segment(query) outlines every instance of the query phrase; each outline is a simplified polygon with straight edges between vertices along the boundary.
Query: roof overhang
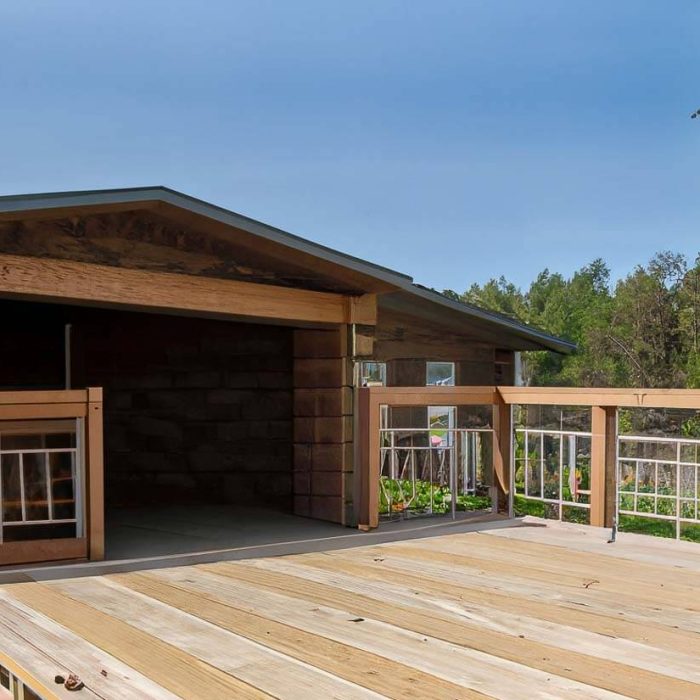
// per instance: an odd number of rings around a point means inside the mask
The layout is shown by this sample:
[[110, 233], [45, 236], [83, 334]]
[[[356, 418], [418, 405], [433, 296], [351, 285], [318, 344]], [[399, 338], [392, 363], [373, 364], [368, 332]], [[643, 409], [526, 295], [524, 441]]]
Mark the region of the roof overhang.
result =
[[208, 221], [254, 238], [279, 256], [292, 252], [307, 264], [324, 266], [325, 271], [349, 274], [348, 280], [362, 292], [379, 294], [380, 307], [392, 308], [450, 328], [456, 332], [486, 340], [502, 348], [517, 350], [550, 350], [566, 354], [575, 350], [575, 345], [504, 316], [452, 300], [438, 293], [415, 284], [410, 276], [335, 250], [266, 224], [168, 188], [151, 187], [21, 195], [0, 197], [0, 220], [32, 219], [126, 210], [154, 209], [162, 213], [183, 212], [202, 221]]

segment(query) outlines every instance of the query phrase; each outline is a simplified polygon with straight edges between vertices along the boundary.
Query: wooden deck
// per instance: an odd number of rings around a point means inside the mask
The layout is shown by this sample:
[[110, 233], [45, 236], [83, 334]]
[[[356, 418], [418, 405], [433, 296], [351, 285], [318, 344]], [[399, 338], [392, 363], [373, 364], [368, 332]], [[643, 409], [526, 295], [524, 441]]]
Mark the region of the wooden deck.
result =
[[[700, 546], [625, 535], [614, 545], [605, 544], [606, 530], [555, 526], [500, 529], [327, 552], [54, 581], [13, 584], [0, 588], [0, 662], [27, 679], [46, 698], [286, 698], [428, 698], [432, 700], [471, 698], [548, 698], [610, 699], [623, 697], [674, 700], [700, 699]], [[76, 672], [87, 685], [80, 693], [71, 693], [52, 683], [55, 674]]]

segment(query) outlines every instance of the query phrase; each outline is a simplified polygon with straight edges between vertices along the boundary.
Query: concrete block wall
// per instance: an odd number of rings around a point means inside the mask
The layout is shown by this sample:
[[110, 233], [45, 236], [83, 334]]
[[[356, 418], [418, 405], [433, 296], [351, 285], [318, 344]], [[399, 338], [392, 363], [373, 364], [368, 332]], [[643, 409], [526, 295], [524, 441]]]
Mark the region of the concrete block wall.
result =
[[353, 470], [353, 376], [352, 363], [348, 356], [347, 328], [334, 330], [295, 330], [294, 335], [294, 510], [296, 514], [350, 525], [352, 517]]
[[117, 505], [178, 502], [236, 503], [271, 506], [291, 510], [293, 485], [292, 458], [292, 328], [161, 316], [103, 312], [74, 326], [75, 339], [80, 348], [82, 382], [105, 387], [105, 451], [106, 503]]

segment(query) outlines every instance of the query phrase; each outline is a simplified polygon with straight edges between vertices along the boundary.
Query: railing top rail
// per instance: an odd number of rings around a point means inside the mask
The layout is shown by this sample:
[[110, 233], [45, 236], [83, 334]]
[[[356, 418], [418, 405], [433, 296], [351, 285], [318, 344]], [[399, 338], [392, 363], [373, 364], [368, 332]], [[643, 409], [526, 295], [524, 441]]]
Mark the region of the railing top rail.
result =
[[0, 391], [0, 405], [53, 404], [83, 404], [87, 402], [98, 402], [102, 401], [102, 388], [91, 388], [75, 390], [42, 390], [38, 391], [30, 390]]
[[649, 408], [683, 408], [700, 410], [700, 390], [692, 389], [594, 388], [479, 386], [430, 386], [426, 387], [364, 387], [359, 391], [366, 392], [382, 405], [493, 405], [502, 402], [506, 404], [538, 405], [626, 407]]
[[611, 406], [649, 408], [691, 408], [700, 409], [700, 390], [688, 389], [603, 388], [529, 387], [497, 387], [496, 391], [506, 404], [531, 404], [577, 406]]
[[366, 392], [379, 404], [397, 406], [448, 405], [478, 405], [491, 406], [497, 402], [495, 387], [483, 386], [474, 387], [456, 386], [451, 387], [441, 386], [429, 386], [425, 387], [364, 387], [359, 391]]
[[17, 454], [42, 454], [65, 453], [73, 453], [78, 451], [78, 447], [70, 447], [66, 448], [43, 448], [21, 449], [0, 449], [0, 454], [4, 455]]
[[700, 439], [681, 437], [683, 436], [675, 437], [662, 437], [635, 435], [618, 435], [619, 441], [640, 442], [679, 443], [700, 445]]
[[568, 436], [568, 435], [580, 437], [592, 437], [592, 431], [561, 430], [542, 428], [516, 427], [514, 432], [521, 433], [555, 435], [563, 435]]
[[431, 432], [451, 433], [470, 432], [494, 432], [492, 427], [484, 426], [485, 427], [473, 428], [449, 428], [435, 427], [413, 428], [380, 428], [380, 433], [385, 433], [408, 432], [412, 433]]

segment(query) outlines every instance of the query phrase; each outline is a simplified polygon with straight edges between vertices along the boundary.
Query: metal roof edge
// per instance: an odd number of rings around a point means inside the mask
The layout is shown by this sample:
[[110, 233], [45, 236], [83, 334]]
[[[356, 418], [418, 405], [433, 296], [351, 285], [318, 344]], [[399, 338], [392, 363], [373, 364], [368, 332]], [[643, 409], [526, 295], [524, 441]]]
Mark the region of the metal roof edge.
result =
[[562, 354], [569, 354], [577, 350], [577, 345], [572, 342], [549, 334], [533, 327], [510, 318], [466, 303], [453, 300], [436, 291], [412, 283], [404, 287], [405, 291], [463, 314], [499, 325], [522, 337], [539, 344], [546, 348]]

